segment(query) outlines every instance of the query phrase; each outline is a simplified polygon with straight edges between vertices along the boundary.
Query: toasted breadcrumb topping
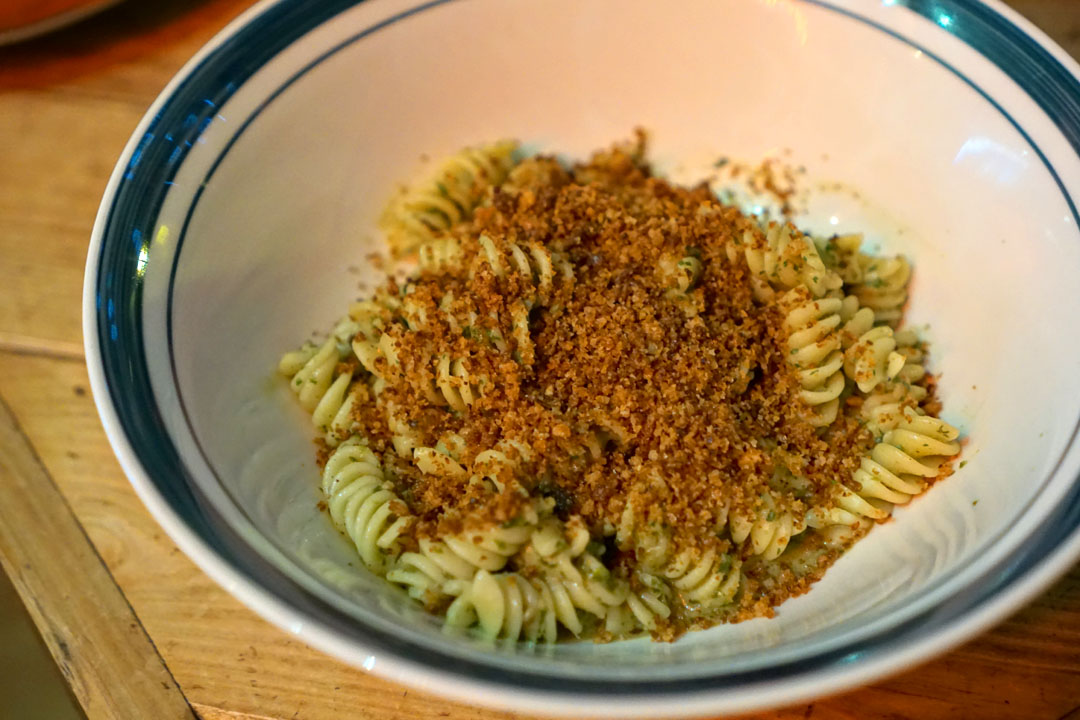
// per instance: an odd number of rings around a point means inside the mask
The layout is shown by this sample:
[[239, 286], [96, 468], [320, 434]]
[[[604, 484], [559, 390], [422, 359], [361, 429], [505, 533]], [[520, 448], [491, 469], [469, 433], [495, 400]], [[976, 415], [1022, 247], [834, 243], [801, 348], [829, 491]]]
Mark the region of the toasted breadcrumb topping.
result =
[[[705, 185], [685, 189], [651, 175], [639, 142], [598, 153], [588, 162], [565, 170], [553, 157], [535, 157], [522, 162], [471, 219], [451, 229], [449, 236], [461, 247], [461, 262], [402, 284], [391, 280], [377, 295], [389, 304], [406, 303], [406, 324], [387, 311], [385, 334], [394, 339], [396, 363], [381, 358], [380, 371], [389, 378], [377, 403], [358, 403], [354, 412], [362, 433], [385, 456], [399, 493], [417, 519], [416, 537], [441, 537], [468, 528], [512, 523], [536, 494], [552, 498], [559, 516], [581, 515], [594, 537], [611, 537], [629, 503], [639, 523], [668, 527], [675, 548], [732, 551], [723, 529], [730, 512], [758, 512], [767, 492], [776, 508], [801, 518], [810, 507], [830, 507], [837, 482], [847, 482], [873, 443], [851, 404], [822, 432], [808, 422], [778, 305], [755, 303], [749, 270], [741, 257], [729, 258], [727, 247], [746, 232], [761, 236], [759, 227], [733, 207], [722, 205]], [[746, 558], [747, 587], [730, 620], [768, 614], [785, 597], [804, 592], [837, 553], [809, 547], [821, 539], [808, 539], [805, 551], [821, 569], [802, 573]], [[418, 446], [437, 448], [446, 459], [428, 473], [393, 452], [385, 409], [390, 406]], [[450, 385], [474, 390], [475, 400], [463, 410], [450, 407], [438, 390], [440, 360], [457, 367]], [[554, 259], [552, 277], [514, 271], [515, 247], [527, 254], [532, 247], [545, 247]], [[490, 469], [491, 483], [470, 482], [477, 455], [500, 446], [510, 462]], [[656, 632], [662, 638], [714, 621], [703, 617], [684, 621], [676, 614]], [[633, 551], [608, 550], [610, 566], [633, 565]], [[502, 265], [475, 261], [493, 248]]]

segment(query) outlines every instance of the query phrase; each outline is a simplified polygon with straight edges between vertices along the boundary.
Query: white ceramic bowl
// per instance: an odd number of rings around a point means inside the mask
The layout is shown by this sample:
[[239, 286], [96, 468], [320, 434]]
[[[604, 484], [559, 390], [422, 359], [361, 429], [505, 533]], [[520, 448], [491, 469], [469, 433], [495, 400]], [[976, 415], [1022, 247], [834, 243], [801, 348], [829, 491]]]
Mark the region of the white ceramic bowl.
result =
[[[139, 495], [173, 538], [206, 572], [262, 615], [322, 650], [369, 670], [467, 701], [537, 712], [645, 716], [741, 711], [786, 703], [867, 682], [946, 650], [1015, 610], [1068, 568], [1080, 552], [1077, 426], [1080, 415], [1079, 293], [1080, 95], [1076, 63], [1003, 5], [959, 1], [691, 0], [675, 3], [550, 0], [446, 2], [281, 0], [262, 3], [232, 24], [183, 69], [151, 108], [124, 152], [105, 194], [90, 248], [85, 293], [85, 334], [93, 388], [110, 440]], [[636, 641], [534, 648], [491, 648], [440, 632], [439, 623], [404, 601], [402, 594], [348, 565], [350, 550], [315, 507], [317, 476], [308, 421], [272, 371], [280, 354], [331, 322], [376, 274], [365, 258], [379, 244], [373, 222], [396, 183], [417, 173], [422, 153], [434, 158], [464, 145], [511, 135], [539, 148], [579, 157], [628, 134], [636, 124], [651, 130], [656, 165], [678, 179], [699, 178], [719, 155], [751, 160], [790, 148], [789, 164], [807, 167], [806, 183], [837, 182], [860, 193], [818, 192], [801, 222], [816, 231], [865, 229], [872, 244], [909, 255], [915, 265], [910, 322], [929, 324], [946, 417], [966, 431], [965, 466], [861, 542], [807, 595], [784, 605], [777, 617], [690, 634], [671, 645]]]

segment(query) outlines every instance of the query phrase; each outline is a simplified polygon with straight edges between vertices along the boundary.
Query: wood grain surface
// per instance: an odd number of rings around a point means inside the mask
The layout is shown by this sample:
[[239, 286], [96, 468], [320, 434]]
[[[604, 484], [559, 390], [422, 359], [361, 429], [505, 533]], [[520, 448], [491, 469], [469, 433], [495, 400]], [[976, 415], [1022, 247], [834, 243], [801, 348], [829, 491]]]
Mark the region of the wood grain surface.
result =
[[[99, 660], [68, 666], [73, 687], [141, 662], [120, 687], [97, 686], [89, 717], [183, 717], [186, 711], [211, 720], [370, 718], [374, 720], [521, 717], [456, 704], [376, 678], [324, 656], [258, 618], [200, 572], [168, 539], [131, 490], [107, 443], [89, 393], [80, 332], [81, 281], [90, 229], [111, 168], [146, 107], [180, 66], [217, 31], [251, 3], [247, 0], [168, 1], [156, 3], [127, 2], [88, 22], [25, 45], [0, 49], [0, 398], [9, 410], [0, 410], [0, 562], [16, 580], [41, 629], [62, 659], [60, 644], [85, 643], [88, 630], [70, 622], [70, 613], [90, 613]], [[1080, 570], [1075, 570], [1041, 598], [991, 632], [939, 659], [872, 687], [753, 718], [1080, 718]], [[1010, 4], [1047, 30], [1075, 56], [1080, 56], [1080, 0], [1018, 0]], [[145, 679], [175, 680], [159, 713], [139, 714], [122, 704], [152, 700]], [[26, 578], [17, 565], [29, 552], [38, 575]], [[43, 507], [55, 509], [46, 523], [28, 522]]]

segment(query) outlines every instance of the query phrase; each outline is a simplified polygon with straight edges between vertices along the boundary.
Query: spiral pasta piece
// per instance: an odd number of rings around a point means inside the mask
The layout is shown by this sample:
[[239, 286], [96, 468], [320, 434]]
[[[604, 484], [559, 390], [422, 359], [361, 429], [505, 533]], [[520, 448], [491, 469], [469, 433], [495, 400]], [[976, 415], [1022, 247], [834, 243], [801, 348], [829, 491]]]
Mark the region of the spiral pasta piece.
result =
[[353, 352], [365, 369], [377, 378], [385, 380], [388, 371], [398, 366], [398, 356], [399, 352], [397, 340], [388, 332], [384, 332], [374, 339], [358, 334], [352, 341], [351, 345]]
[[[481, 637], [492, 638], [556, 641], [560, 624], [576, 635], [583, 631], [578, 608], [603, 615], [605, 608], [590, 592], [589, 586], [574, 563], [588, 542], [587, 530], [582, 543], [577, 533], [568, 544], [562, 523], [550, 516], [538, 526], [527, 526], [500, 530], [514, 533], [512, 547], [515, 553], [521, 551], [519, 563], [533, 569], [528, 578], [514, 572], [498, 572], [497, 563], [487, 563], [468, 578], [464, 577], [467, 567], [464, 562], [457, 569], [456, 579], [442, 582], [446, 592], [457, 597], [447, 610], [447, 625], [462, 627], [478, 626]], [[454, 558], [460, 558], [459, 548], [452, 548]], [[469, 564], [474, 564], [476, 558], [462, 558]], [[522, 550], [523, 539], [529, 545]]]
[[913, 384], [921, 382], [926, 375], [925, 360], [925, 350], [920, 342], [917, 334], [913, 329], [896, 330], [894, 334], [897, 346], [895, 351], [904, 357], [904, 364], [897, 376], [902, 382]]
[[860, 417], [878, 440], [888, 431], [896, 427], [903, 417], [905, 411], [919, 408], [918, 404], [928, 396], [926, 389], [918, 385], [911, 385], [898, 380], [882, 383], [864, 398], [860, 411]]
[[811, 527], [824, 527], [836, 524], [853, 525], [863, 518], [882, 520], [890, 514], [891, 506], [905, 504], [925, 489], [927, 479], [938, 476], [940, 462], [959, 453], [959, 430], [938, 418], [905, 411], [894, 429], [889, 430], [853, 474], [853, 480], [859, 489], [851, 490], [843, 486], [835, 507], [826, 511], [812, 510], [806, 519]]
[[446, 452], [441, 451], [437, 448], [427, 447], [415, 447], [412, 454], [413, 462], [420, 471], [426, 474], [450, 478], [465, 478], [469, 475], [465, 468]]
[[[650, 515], [648, 507], [643, 515], [637, 498], [632, 498], [625, 503], [618, 523], [613, 529], [616, 545], [621, 551], [633, 550], [638, 561], [639, 566], [649, 572], [656, 573], [669, 561], [672, 550], [671, 532], [656, 515]], [[729, 505], [726, 503], [715, 510], [713, 518], [713, 531], [719, 536], [728, 526], [730, 520]]]
[[528, 579], [517, 573], [495, 573], [485, 568], [480, 569], [469, 583], [450, 584], [451, 594], [458, 595], [447, 611], [447, 623], [453, 626], [468, 627], [476, 623], [482, 636], [491, 639], [497, 638], [556, 641], [560, 624], [575, 635], [580, 635], [584, 627], [580, 613], [585, 612], [599, 619], [623, 606], [628, 600], [628, 588], [625, 582], [615, 580], [599, 560], [590, 554], [584, 553], [573, 559], [568, 547], [548, 557], [543, 569], [530, 575]]
[[471, 581], [479, 570], [495, 572], [503, 569], [510, 558], [517, 553], [530, 538], [532, 529], [528, 524], [514, 527], [495, 527], [480, 531], [469, 531], [437, 540], [420, 539], [418, 550], [402, 553], [386, 574], [388, 580], [405, 587], [411, 597], [431, 604], [440, 597], [461, 594], [460, 583]]
[[327, 442], [334, 446], [349, 434], [353, 425], [352, 411], [358, 398], [366, 396], [366, 385], [354, 382], [355, 371], [340, 362], [347, 356], [347, 338], [356, 331], [357, 324], [349, 320], [342, 320], [328, 339], [319, 346], [308, 343], [299, 349], [285, 354], [279, 362], [278, 372], [290, 378], [290, 386], [297, 395], [301, 407], [312, 413], [313, 423], [320, 432], [324, 433]]
[[911, 273], [911, 266], [904, 257], [880, 258], [859, 254], [858, 261], [863, 270], [862, 280], [852, 285], [852, 292], [862, 305], [873, 310], [877, 321], [894, 325], [901, 319], [903, 307], [907, 299], [907, 286]]
[[[547, 516], [539, 520], [532, 529], [529, 541], [522, 549], [518, 559], [519, 567], [538, 568], [545, 572], [562, 571], [580, 559], [584, 554], [590, 541], [590, 534], [579, 517], [574, 516], [565, 523], [553, 516]], [[551, 504], [539, 508], [542, 513], [550, 512]]]
[[690, 602], [709, 607], [727, 604], [733, 600], [741, 584], [741, 562], [725, 554], [719, 554], [712, 548], [701, 554], [690, 551], [685, 551], [676, 556], [664, 570], [663, 574], [675, 590]]
[[838, 273], [845, 285], [851, 285], [862, 281], [864, 271], [857, 261], [863, 241], [863, 235], [859, 233], [850, 233], [833, 236], [827, 239], [816, 239], [815, 243], [826, 266]]
[[412, 458], [414, 450], [421, 444], [421, 438], [417, 430], [403, 420], [398, 409], [394, 403], [388, 401], [385, 405], [387, 422], [387, 426], [391, 433], [391, 442], [398, 455], [404, 458]]
[[582, 631], [583, 627], [577, 611], [565, 589], [559, 581], [540, 577], [526, 579], [517, 573], [490, 573], [481, 569], [472, 581], [463, 587], [460, 593], [447, 610], [446, 621], [449, 626], [466, 628], [477, 624], [481, 636], [492, 640], [502, 638], [513, 641], [522, 638], [531, 642], [541, 640], [552, 644], [557, 640], [559, 624], [578, 636]]
[[835, 298], [811, 300], [805, 288], [794, 288], [781, 299], [781, 308], [786, 311], [785, 327], [790, 333], [788, 343], [790, 350], [788, 360], [797, 370], [802, 389], [799, 396], [811, 411], [809, 422], [816, 426], [826, 426], [835, 420], [839, 407], [839, 398], [845, 387], [843, 369], [844, 357], [841, 351], [841, 340], [837, 330], [840, 326], [842, 301]]
[[513, 164], [513, 154], [517, 146], [512, 141], [503, 141], [476, 148], [466, 148], [444, 160], [430, 178], [406, 190], [390, 202], [384, 212], [380, 223], [393, 254], [399, 257], [407, 254], [457, 223], [469, 218], [483, 200], [488, 190], [504, 180]]
[[435, 540], [428, 538], [420, 539], [417, 550], [402, 554], [387, 573], [387, 579], [405, 587], [411, 596], [430, 605], [442, 597], [462, 594], [462, 584], [471, 581], [479, 570], [497, 572], [528, 542], [538, 519], [535, 510], [526, 513], [521, 522], [482, 530], [467, 530], [459, 534]]
[[844, 352], [844, 372], [862, 392], [870, 392], [878, 385], [897, 376], [905, 364], [905, 356], [894, 351], [897, 345], [892, 328], [885, 326], [878, 326], [866, 331]]
[[[373, 299], [352, 303], [349, 313], [357, 326], [357, 331], [352, 337], [350, 345], [353, 353], [367, 371], [377, 378], [384, 379], [385, 371], [397, 364], [397, 351], [396, 340], [387, 332], [392, 324], [393, 317], [400, 312], [402, 303], [400, 298], [381, 292]], [[380, 358], [385, 358], [385, 364], [381, 364]]]
[[505, 479], [513, 473], [522, 461], [528, 462], [533, 452], [521, 442], [505, 439], [498, 442], [495, 448], [483, 451], [477, 454], [472, 463], [473, 478], [477, 481], [487, 481], [495, 491], [502, 492], [505, 486]]
[[389, 311], [397, 307], [397, 301], [395, 297], [392, 308], [386, 298], [357, 301], [351, 304], [349, 308], [349, 317], [357, 324], [357, 331], [366, 337], [377, 338], [385, 329], [389, 321]]
[[681, 257], [675, 256], [666, 256], [659, 262], [659, 271], [664, 278], [671, 286], [670, 292], [676, 294], [685, 294], [694, 289], [704, 271], [704, 266], [700, 258], [693, 254], [688, 254]]
[[580, 636], [583, 626], [581, 613], [585, 612], [603, 621], [605, 628], [614, 635], [626, 635], [637, 629], [654, 629], [658, 620], [671, 615], [670, 598], [673, 591], [695, 606], [712, 607], [732, 601], [741, 584], [740, 563], [713, 551], [697, 554], [686, 552], [665, 563], [661, 574], [639, 573], [644, 582], [633, 592], [625, 581], [616, 580], [598, 558], [581, 551], [588, 539], [588, 531], [569, 544], [558, 543], [554, 525], [548, 524], [533, 531], [532, 548], [543, 558], [542, 571], [526, 577], [519, 573], [478, 570], [469, 582], [444, 580], [449, 573], [429, 571], [413, 586], [426, 588], [441, 583], [456, 598], [447, 611], [447, 624], [459, 627], [477, 626], [482, 637], [555, 641], [559, 625]]
[[[427, 399], [435, 405], [447, 405], [455, 411], [464, 411], [480, 396], [487, 379], [482, 376], [476, 377], [469, 372], [467, 360], [442, 354], [435, 359], [434, 378], [422, 383], [421, 389]], [[385, 381], [392, 379], [391, 371], [399, 367], [402, 328], [397, 326], [379, 334], [375, 338], [359, 333], [352, 339], [352, 350], [364, 368], [377, 378]], [[404, 295], [397, 308], [400, 317], [405, 320], [408, 330], [414, 332], [424, 329], [430, 320], [427, 310], [421, 303], [417, 302], [407, 286]], [[454, 327], [453, 318], [446, 312], [448, 319]]]
[[367, 445], [354, 437], [343, 442], [329, 457], [323, 472], [322, 488], [332, 522], [352, 540], [364, 564], [375, 573], [382, 574], [399, 552], [398, 536], [413, 522], [404, 504], [394, 493], [385, 479], [381, 465], [375, 455]]
[[768, 289], [783, 290], [799, 287], [806, 287], [814, 298], [820, 298], [829, 291], [839, 289], [843, 283], [840, 276], [824, 264], [813, 241], [789, 223], [779, 224], [772, 221], [763, 231], [745, 230], [742, 239], [745, 258], [750, 270], [760, 282], [758, 286], [759, 300], [772, 300], [772, 294]]
[[[461, 359], [452, 359], [447, 355], [443, 355], [438, 358], [434, 387], [441, 396], [442, 400], [453, 409], [459, 411], [464, 411], [480, 397], [485, 379], [471, 374], [465, 361]], [[429, 396], [438, 401], [438, 396], [429, 392]]]
[[435, 606], [440, 599], [448, 596], [446, 589], [448, 582], [454, 577], [442, 569], [442, 565], [436, 562], [423, 551], [417, 552], [410, 551], [401, 554], [387, 572], [386, 579], [405, 588], [410, 597], [423, 603], [428, 607]]
[[747, 549], [754, 555], [760, 555], [766, 560], [774, 560], [786, 549], [792, 537], [806, 530], [806, 522], [790, 512], [777, 510], [775, 502], [771, 495], [765, 494], [763, 505], [753, 513], [732, 512], [729, 517], [729, 527], [731, 536], [735, 543], [742, 544], [748, 539]]
[[351, 349], [364, 368], [377, 378], [382, 379], [384, 372], [390, 365], [380, 367], [379, 358], [389, 356], [396, 363], [396, 349], [393, 338], [386, 336], [386, 332], [391, 325], [395, 315], [401, 311], [402, 302], [400, 297], [381, 292], [371, 299], [355, 302], [350, 305], [349, 314], [356, 327], [350, 341]]
[[487, 265], [497, 278], [504, 278], [511, 274], [515, 274], [528, 280], [536, 287], [537, 296], [525, 299], [527, 305], [538, 304], [543, 305], [549, 300], [553, 292], [556, 280], [569, 281], [573, 275], [569, 263], [540, 243], [533, 241], [521, 243], [506, 241], [497, 244], [489, 235], [481, 235], [478, 240], [481, 248], [480, 262]]
[[870, 309], [875, 313], [876, 322], [895, 326], [900, 320], [903, 307], [907, 299], [907, 286], [911, 273], [911, 266], [903, 256], [877, 257], [860, 251], [864, 236], [860, 234], [849, 234], [835, 237], [827, 241], [821, 255], [830, 267], [834, 268], [861, 305]]
[[512, 323], [511, 336], [514, 342], [513, 356], [516, 361], [527, 367], [535, 364], [535, 348], [531, 334], [528, 307], [524, 302], [516, 302], [511, 309], [511, 319]]
[[879, 439], [888, 431], [895, 428], [905, 413], [923, 414], [918, 405], [927, 397], [928, 391], [921, 385], [927, 374], [924, 365], [925, 353], [915, 332], [911, 330], [899, 330], [894, 333], [897, 354], [903, 357], [904, 363], [893, 380], [879, 384], [864, 399], [859, 413], [866, 426]]
[[447, 609], [446, 622], [451, 627], [469, 627], [478, 623], [481, 636], [493, 640], [500, 637], [513, 641], [518, 640], [527, 626], [531, 626], [536, 636], [540, 635], [540, 622], [534, 622], [541, 611], [538, 594], [533, 585], [516, 573], [503, 573], [493, 574], [481, 569]]
[[414, 292], [415, 286], [407, 285], [398, 310], [400, 316], [404, 321], [409, 330], [415, 332], [424, 329], [428, 324], [429, 319], [427, 308], [416, 299]]
[[[362, 381], [352, 381], [353, 374], [350, 370], [338, 377], [316, 407], [312, 417], [315, 426], [325, 433], [325, 441], [331, 447], [335, 447], [343, 440], [353, 435], [358, 426], [353, 414], [356, 406], [369, 400], [370, 392], [366, 383]], [[339, 383], [348, 387], [340, 398], [337, 387]]]
[[639, 517], [639, 511], [635, 502], [628, 500], [625, 505], [620, 517], [620, 521], [615, 530], [615, 541], [620, 550], [633, 550], [641, 567], [655, 572], [666, 563], [670, 555], [671, 543], [670, 533], [661, 525]]
[[607, 569], [593, 556], [584, 553], [575, 563], [566, 555], [560, 556], [554, 569], [548, 571], [545, 575], [548, 586], [553, 588], [557, 586], [570, 598], [574, 607], [588, 612], [598, 618], [604, 618], [609, 607], [620, 605], [626, 598], [626, 584], [613, 579]]
[[511, 169], [505, 182], [500, 186], [499, 191], [516, 197], [526, 190], [534, 193], [541, 188], [551, 186], [561, 185], [570, 180], [569, 174], [555, 158], [544, 156], [535, 156], [525, 158]]
[[[335, 339], [331, 338], [319, 346], [308, 344], [298, 350], [284, 355], [279, 364], [279, 372], [291, 377], [290, 386], [297, 395], [302, 408], [310, 412], [314, 411], [335, 381], [335, 368], [340, 360]], [[340, 397], [344, 397], [344, 391], [350, 379], [346, 379], [344, 385], [336, 389]]]
[[[636, 527], [633, 505], [628, 502], [619, 526], [616, 530], [616, 541], [621, 548], [633, 548], [638, 565], [637, 583], [644, 588], [626, 594], [625, 607], [641, 624], [643, 629], [653, 629], [656, 616], [666, 617], [670, 611], [667, 599], [672, 592], [678, 593], [684, 600], [706, 608], [731, 603], [741, 584], [740, 562], [711, 548], [703, 552], [687, 549], [673, 553], [669, 530], [661, 526], [651, 525]], [[782, 541], [774, 534], [768, 539], [786, 547], [787, 536]], [[725, 519], [730, 524], [735, 520], [733, 515]], [[618, 622], [630, 621], [628, 617], [621, 617]]]
[[704, 269], [702, 261], [696, 256], [691, 253], [681, 257], [667, 256], [661, 259], [658, 269], [661, 276], [669, 285], [668, 289], [664, 292], [664, 297], [679, 307], [689, 318], [698, 315], [703, 308], [703, 300], [692, 293], [699, 281]]
[[860, 307], [857, 297], [849, 295], [842, 298], [839, 313], [843, 324], [840, 329], [841, 345], [845, 350], [849, 348], [874, 327], [875, 321], [874, 312], [869, 308]]
[[629, 592], [624, 605], [610, 608], [605, 618], [605, 630], [615, 636], [625, 636], [638, 630], [651, 631], [657, 629], [657, 621], [668, 618], [671, 613], [670, 605], [672, 590], [666, 581], [654, 574], [640, 570], [635, 575], [639, 587]]
[[[434, 377], [423, 381], [420, 388], [427, 400], [435, 405], [446, 405], [454, 410], [463, 412], [481, 396], [487, 380], [484, 376], [475, 376], [470, 373], [466, 359], [442, 354], [435, 360]], [[377, 378], [386, 381], [393, 380], [392, 371], [399, 367], [400, 343], [396, 335], [398, 329], [382, 333], [374, 342], [359, 335], [352, 341], [352, 350], [364, 368]], [[421, 328], [426, 320], [426, 315], [417, 313], [409, 320], [416, 325], [410, 329]]]
[[434, 548], [441, 544], [449, 549], [454, 557], [462, 559], [474, 567], [494, 572], [502, 569], [510, 557], [516, 554], [531, 537], [532, 528], [527, 525], [511, 527], [494, 527], [479, 531], [466, 531], [459, 535], [445, 537], [440, 541], [431, 541], [430, 546]]
[[451, 235], [444, 235], [428, 241], [421, 245], [418, 250], [418, 266], [421, 272], [430, 273], [443, 273], [453, 271], [462, 265], [464, 258], [464, 254], [459, 241]]

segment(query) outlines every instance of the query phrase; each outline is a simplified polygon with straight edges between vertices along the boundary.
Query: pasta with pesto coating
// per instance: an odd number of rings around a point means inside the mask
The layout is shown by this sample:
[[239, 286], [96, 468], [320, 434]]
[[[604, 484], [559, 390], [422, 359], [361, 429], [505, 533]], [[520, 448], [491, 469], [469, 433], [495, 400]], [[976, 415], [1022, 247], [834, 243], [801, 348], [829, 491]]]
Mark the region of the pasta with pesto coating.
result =
[[822, 527], [833, 524], [853, 525], [862, 518], [881, 520], [888, 517], [890, 510], [876, 503], [878, 501], [892, 505], [903, 505], [925, 490], [927, 479], [938, 476], [940, 462], [959, 453], [959, 430], [938, 418], [909, 412], [904, 413], [893, 429], [888, 430], [851, 478], [856, 490], [843, 488], [836, 507], [824, 512], [812, 511], [806, 520], [811, 527]]
[[861, 234], [814, 238], [788, 221], [764, 223], [719, 200], [706, 184], [683, 188], [655, 175], [645, 158], [645, 135], [571, 165], [545, 154], [519, 160], [517, 143], [501, 142], [461, 151], [437, 164], [431, 176], [395, 197], [383, 213], [383, 229], [399, 266], [372, 292], [352, 302], [327, 339], [284, 354], [277, 368], [315, 425], [324, 509], [365, 568], [398, 589], [395, 596], [442, 617], [446, 630], [484, 643], [552, 643], [582, 638], [602, 642], [645, 636], [668, 642], [691, 630], [763, 616], [819, 579], [836, 558], [894, 511], [948, 475], [960, 448], [960, 429], [937, 417], [942, 405], [925, 336], [903, 323], [912, 268], [906, 257], [866, 253]]
[[429, 178], [404, 191], [392, 200], [384, 212], [381, 225], [393, 254], [399, 257], [410, 253], [422, 244], [470, 217], [477, 206], [481, 204], [489, 190], [503, 181], [514, 163], [513, 155], [517, 147], [515, 142], [502, 141], [475, 148], [465, 148], [444, 160]]
[[339, 446], [326, 462], [323, 474], [322, 489], [330, 516], [338, 528], [342, 530], [352, 539], [363, 562], [372, 571], [381, 574], [400, 550], [399, 537], [412, 521], [406, 508], [386, 481], [381, 464], [369, 447], [355, 438], [351, 438]]
[[817, 426], [829, 425], [836, 417], [839, 405], [839, 398], [845, 387], [843, 370], [844, 361], [839, 333], [841, 301], [833, 298], [812, 299], [805, 288], [799, 287], [791, 290], [781, 300], [781, 308], [786, 312], [785, 327], [789, 331], [788, 345], [790, 350], [788, 360], [797, 370], [802, 388], [800, 399], [811, 409], [810, 422]]
[[822, 297], [826, 292], [840, 288], [843, 282], [835, 272], [826, 267], [812, 239], [802, 233], [789, 223], [779, 223], [771, 222], [759, 231], [746, 230], [741, 239], [746, 261], [754, 277], [761, 281], [756, 288], [763, 299], [771, 299], [773, 295], [768, 288], [779, 290], [801, 287], [808, 289], [814, 298]]

